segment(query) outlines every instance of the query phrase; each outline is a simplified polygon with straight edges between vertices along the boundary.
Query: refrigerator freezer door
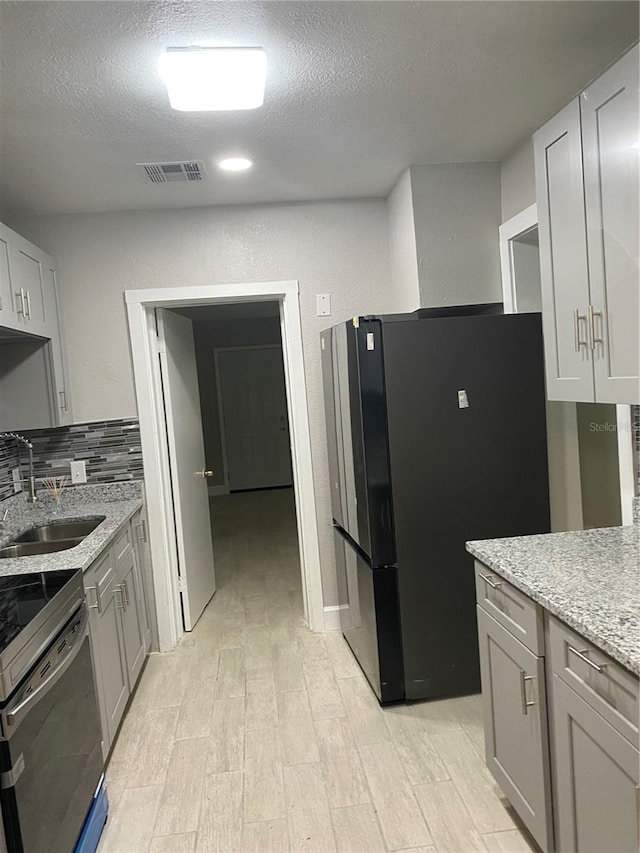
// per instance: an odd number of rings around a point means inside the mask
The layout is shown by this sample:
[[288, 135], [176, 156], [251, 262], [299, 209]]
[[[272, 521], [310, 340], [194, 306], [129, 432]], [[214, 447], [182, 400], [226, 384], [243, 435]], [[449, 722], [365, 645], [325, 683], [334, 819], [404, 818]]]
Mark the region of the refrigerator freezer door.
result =
[[373, 569], [343, 536], [335, 529], [336, 548], [344, 548], [347, 571], [355, 575], [358, 593], [358, 609], [352, 613], [353, 625], [343, 630], [344, 636], [377, 697], [384, 704], [404, 699], [401, 634], [399, 613], [396, 569], [392, 567]]

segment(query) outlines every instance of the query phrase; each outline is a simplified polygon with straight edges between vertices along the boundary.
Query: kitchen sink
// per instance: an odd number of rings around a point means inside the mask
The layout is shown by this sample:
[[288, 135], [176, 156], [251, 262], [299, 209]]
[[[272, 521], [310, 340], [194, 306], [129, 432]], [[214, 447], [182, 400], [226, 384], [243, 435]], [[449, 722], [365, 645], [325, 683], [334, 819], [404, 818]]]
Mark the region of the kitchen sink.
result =
[[94, 516], [77, 521], [66, 521], [54, 522], [34, 527], [21, 534], [0, 550], [0, 559], [39, 555], [70, 549], [76, 546], [104, 520], [105, 516]]
[[79, 544], [84, 537], [77, 537], [67, 539], [51, 541], [29, 542], [24, 542], [3, 547], [0, 551], [0, 559], [39, 555], [60, 551], [72, 548]]
[[95, 516], [76, 521], [65, 521], [53, 522], [31, 528], [12, 540], [11, 545], [21, 543], [52, 542], [62, 540], [78, 539], [80, 541], [90, 533], [104, 520], [105, 516]]

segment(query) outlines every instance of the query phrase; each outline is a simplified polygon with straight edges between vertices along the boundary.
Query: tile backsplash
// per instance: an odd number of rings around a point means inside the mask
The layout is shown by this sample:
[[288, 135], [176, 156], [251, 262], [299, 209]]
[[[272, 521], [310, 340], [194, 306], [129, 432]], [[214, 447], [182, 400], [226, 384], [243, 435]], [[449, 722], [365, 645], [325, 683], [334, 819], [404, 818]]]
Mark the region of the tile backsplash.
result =
[[[25, 431], [21, 433], [34, 444], [34, 466], [36, 478], [65, 475], [69, 476], [69, 460], [86, 460], [87, 483], [106, 483], [128, 480], [139, 480], [143, 478], [143, 469], [138, 418], [130, 418], [78, 424], [64, 427]], [[13, 443], [0, 442], [0, 501], [14, 493], [10, 481], [10, 470], [18, 464], [18, 451]], [[22, 446], [19, 455], [22, 466], [22, 476], [28, 476], [27, 451]]]

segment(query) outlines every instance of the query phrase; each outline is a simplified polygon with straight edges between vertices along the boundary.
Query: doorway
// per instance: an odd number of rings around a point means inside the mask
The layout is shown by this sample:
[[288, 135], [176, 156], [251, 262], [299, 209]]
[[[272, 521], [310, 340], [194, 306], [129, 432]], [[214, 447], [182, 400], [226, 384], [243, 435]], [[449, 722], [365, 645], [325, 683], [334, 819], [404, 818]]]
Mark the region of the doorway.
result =
[[194, 309], [207, 306], [234, 305], [251, 302], [270, 302], [276, 304], [280, 329], [291, 448], [291, 463], [304, 614], [305, 620], [312, 630], [322, 630], [323, 610], [309, 427], [304, 375], [298, 291], [298, 282], [276, 282], [248, 285], [219, 285], [193, 288], [189, 287], [126, 292], [126, 299], [140, 424], [152, 554], [158, 611], [160, 650], [172, 649], [183, 632], [179, 578], [179, 540], [182, 532], [179, 514], [175, 511], [170, 463], [170, 451], [164, 407], [155, 313], [155, 309]]
[[[631, 442], [630, 407], [601, 404], [547, 401], [547, 426], [552, 532], [629, 524], [633, 484], [633, 460]], [[506, 313], [542, 311], [537, 205], [533, 204], [500, 226], [499, 230], [504, 309]], [[596, 429], [600, 425], [612, 425], [612, 429]]]

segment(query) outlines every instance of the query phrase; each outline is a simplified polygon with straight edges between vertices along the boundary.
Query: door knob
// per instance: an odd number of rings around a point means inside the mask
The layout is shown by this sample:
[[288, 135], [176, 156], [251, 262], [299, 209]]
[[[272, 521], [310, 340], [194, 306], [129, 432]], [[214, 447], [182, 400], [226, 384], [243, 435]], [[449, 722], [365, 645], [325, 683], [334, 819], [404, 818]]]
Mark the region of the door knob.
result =
[[204, 478], [209, 478], [213, 476], [213, 471], [211, 470], [203, 470], [197, 473]]

